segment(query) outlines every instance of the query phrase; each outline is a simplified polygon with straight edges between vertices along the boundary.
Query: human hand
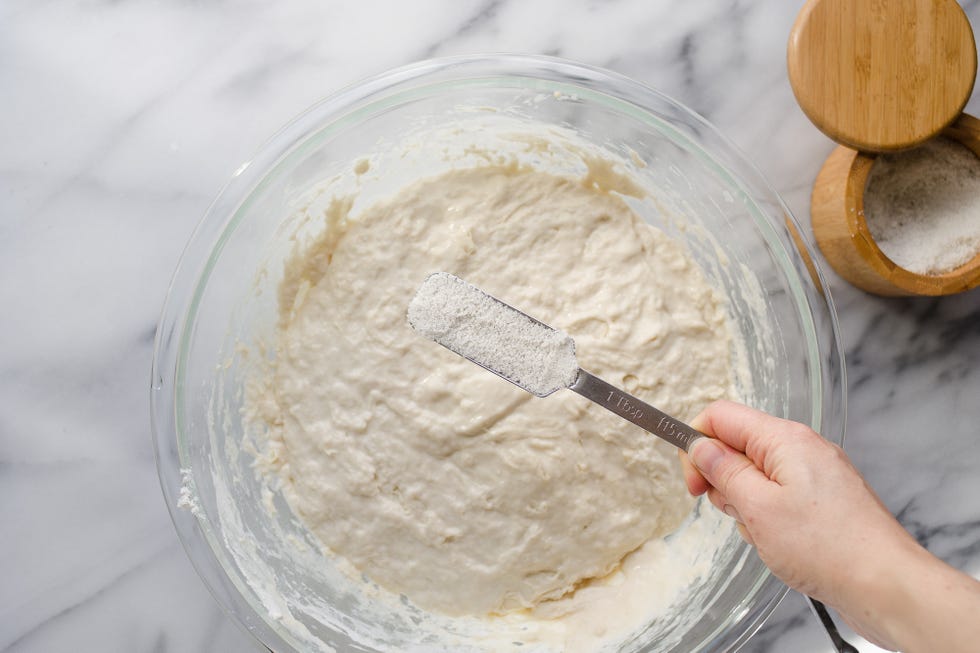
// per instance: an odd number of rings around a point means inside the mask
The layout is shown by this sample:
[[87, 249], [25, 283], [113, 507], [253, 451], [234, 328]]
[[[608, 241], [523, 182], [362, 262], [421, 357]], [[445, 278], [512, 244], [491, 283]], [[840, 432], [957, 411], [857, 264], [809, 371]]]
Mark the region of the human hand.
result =
[[841, 449], [802, 424], [778, 418], [736, 403], [722, 401], [711, 404], [691, 425], [713, 438], [698, 440], [688, 455], [681, 455], [686, 482], [692, 495], [706, 494], [713, 505], [735, 519], [742, 536], [756, 548], [761, 559], [773, 573], [792, 588], [833, 606], [852, 627], [868, 639], [892, 650], [897, 644], [878, 620], [869, 594], [878, 590], [878, 574], [894, 574], [912, 553], [922, 550], [883, 505]]

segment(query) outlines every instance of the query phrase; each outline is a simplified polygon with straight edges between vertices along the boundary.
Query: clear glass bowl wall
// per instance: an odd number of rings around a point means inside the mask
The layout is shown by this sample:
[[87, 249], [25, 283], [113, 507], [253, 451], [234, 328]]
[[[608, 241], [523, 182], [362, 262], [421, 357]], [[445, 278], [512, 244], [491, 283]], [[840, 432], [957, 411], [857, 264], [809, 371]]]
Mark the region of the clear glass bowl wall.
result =
[[[278, 496], [266, 494], [253, 472], [246, 430], [237, 415], [249, 362], [236, 352], [236, 343], [271, 337], [277, 317], [276, 288], [295, 235], [304, 236], [321, 225], [299, 219], [296, 210], [312, 200], [314, 188], [331, 178], [349, 178], [357, 160], [383, 161], [384, 173], [358, 201], [386, 195], [408, 181], [440, 170], [385, 154], [386, 148], [414, 130], [421, 136], [417, 147], [426, 148], [425, 133], [453, 127], [483, 113], [535, 129], [552, 125], [566, 129], [625, 162], [644, 161], [632, 171], [660, 192], [658, 202], [631, 201], [642, 217], [685, 244], [711, 281], [729, 298], [734, 325], [745, 346], [757, 407], [809, 424], [835, 442], [843, 444], [844, 379], [836, 319], [830, 298], [788, 211], [752, 166], [705, 121], [677, 103], [637, 83], [608, 72], [549, 58], [500, 56], [442, 60], [422, 63], [376, 77], [325, 100], [287, 126], [239, 171], [210, 208], [185, 251], [173, 281], [158, 332], [152, 379], [153, 431], [162, 486], [179, 535], [196, 568], [221, 605], [272, 650], [403, 651], [414, 636], [411, 621], [376, 623], [321, 570], [316, 553], [300, 555], [282, 543], [284, 537], [315, 546]], [[626, 651], [720, 651], [737, 649], [761, 624], [785, 592], [746, 545], [733, 535], [707, 585], [691, 593], [688, 618], [652, 626], [624, 646]], [[197, 503], [194, 512], [176, 508], [182, 490], [191, 492]], [[277, 509], [274, 516], [263, 506], [271, 502]], [[750, 292], [753, 278], [760, 292]]]

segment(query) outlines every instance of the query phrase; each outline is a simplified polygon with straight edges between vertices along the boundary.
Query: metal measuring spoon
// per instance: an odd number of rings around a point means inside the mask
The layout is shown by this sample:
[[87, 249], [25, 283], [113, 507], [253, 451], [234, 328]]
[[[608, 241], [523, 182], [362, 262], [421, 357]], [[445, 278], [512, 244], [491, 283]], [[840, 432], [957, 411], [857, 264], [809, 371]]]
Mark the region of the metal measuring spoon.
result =
[[536, 396], [545, 397], [562, 388], [566, 387], [686, 452], [697, 439], [708, 436], [579, 367], [575, 358], [575, 344], [570, 336], [533, 318], [451, 274], [439, 272], [429, 276], [419, 288], [409, 307], [408, 320], [413, 328], [434, 341]]

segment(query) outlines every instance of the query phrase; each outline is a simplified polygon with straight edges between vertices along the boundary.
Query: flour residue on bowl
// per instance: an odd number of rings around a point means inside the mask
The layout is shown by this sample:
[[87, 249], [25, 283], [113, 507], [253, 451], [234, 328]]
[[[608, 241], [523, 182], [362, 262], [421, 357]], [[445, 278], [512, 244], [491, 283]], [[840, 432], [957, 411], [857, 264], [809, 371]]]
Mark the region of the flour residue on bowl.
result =
[[581, 365], [687, 421], [713, 399], [736, 396], [732, 336], [725, 302], [677, 243], [644, 222], [593, 173], [577, 179], [512, 164], [458, 169], [405, 186], [390, 198], [354, 211], [351, 200], [331, 200], [320, 235], [297, 248], [280, 285], [278, 342], [271, 368], [250, 394], [247, 411], [266, 426], [260, 464], [276, 476], [289, 506], [329, 552], [381, 587], [431, 612], [433, 623], [447, 623], [445, 614], [502, 640], [541, 644], [549, 650], [590, 650], [615, 642], [669, 610], [707, 570], [716, 547], [695, 538], [722, 543], [731, 529], [719, 516], [704, 516], [672, 538], [692, 511], [672, 448], [567, 390], [539, 400], [413, 333], [404, 315], [416, 287], [434, 270], [449, 270], [573, 336]]

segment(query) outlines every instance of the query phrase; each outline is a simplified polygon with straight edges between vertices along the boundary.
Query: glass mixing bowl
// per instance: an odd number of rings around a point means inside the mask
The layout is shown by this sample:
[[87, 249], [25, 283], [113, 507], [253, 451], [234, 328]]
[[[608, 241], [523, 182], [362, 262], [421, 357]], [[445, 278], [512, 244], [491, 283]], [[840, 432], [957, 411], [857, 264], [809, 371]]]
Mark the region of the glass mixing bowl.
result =
[[[239, 343], [269, 342], [277, 318], [276, 285], [296, 240], [317, 230], [321, 223], [311, 218], [321, 197], [358, 188], [364, 203], [449, 165], [431, 153], [455, 151], [463, 165], [479, 162], [466, 152], [471, 141], [503, 149], [536, 166], [541, 150], [512, 135], [525, 131], [566, 137], [577, 144], [564, 152], [593, 150], [618, 161], [656, 193], [656, 202], [630, 201], [637, 213], [685, 245], [711, 282], [727, 296], [734, 325], [749, 374], [741, 388], [758, 408], [807, 424], [842, 445], [845, 406], [842, 355], [832, 300], [793, 219], [776, 193], [726, 139], [695, 113], [649, 88], [613, 73], [552, 58], [521, 56], [448, 58], [416, 64], [364, 81], [321, 102], [290, 123], [234, 175], [196, 229], [175, 273], [158, 330], [151, 382], [152, 422], [160, 480], [175, 526], [193, 564], [220, 604], [265, 645], [276, 651], [465, 650], [466, 646], [441, 647], [415, 632], [411, 614], [379, 623], [326, 571], [312, 541], [277, 493], [253, 472], [254, 445], [240, 416], [245, 378], [261, 349], [243, 350]], [[787, 590], [734, 533], [720, 550], [706, 584], [690, 595], [683, 619], [642, 629], [621, 645], [623, 651], [728, 651], [737, 649], [759, 628]], [[582, 159], [558, 156], [552, 163], [578, 174]]]

